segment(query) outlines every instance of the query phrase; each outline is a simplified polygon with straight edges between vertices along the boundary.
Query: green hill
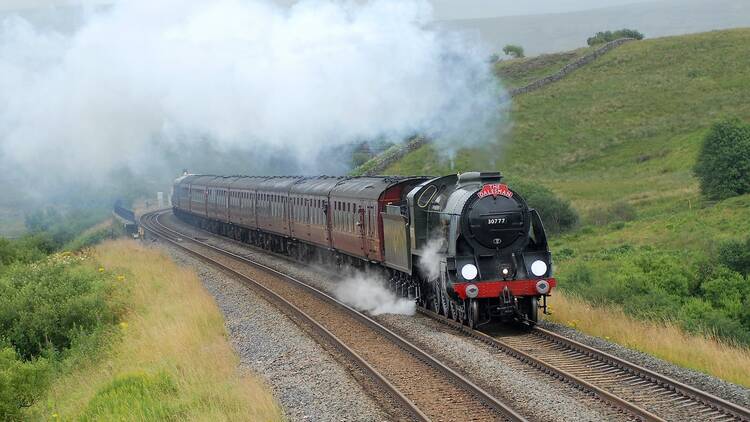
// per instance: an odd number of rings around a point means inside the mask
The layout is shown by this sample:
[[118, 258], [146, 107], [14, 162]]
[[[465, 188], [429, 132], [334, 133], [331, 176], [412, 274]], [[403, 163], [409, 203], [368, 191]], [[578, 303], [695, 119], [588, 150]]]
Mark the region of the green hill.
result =
[[[640, 316], [678, 319], [686, 328], [706, 328], [745, 343], [750, 343], [750, 301], [747, 297], [747, 278], [739, 288], [735, 279], [722, 273], [714, 263], [720, 259], [715, 252], [721, 242], [732, 239], [740, 240], [750, 235], [750, 194], [714, 203], [706, 201], [700, 195], [698, 182], [692, 173], [701, 142], [713, 123], [731, 116], [750, 122], [750, 28], [631, 42], [612, 51], [560, 81], [535, 92], [513, 98], [510, 133], [481, 150], [464, 150], [455, 159], [454, 168], [429, 145], [408, 155], [385, 171], [389, 174], [436, 174], [473, 169], [499, 168], [509, 177], [541, 183], [572, 203], [583, 219], [581, 228], [553, 240], [559, 278], [563, 287], [596, 301], [613, 301]], [[540, 66], [552, 72], [566, 63], [563, 55], [530, 69], [536, 77]], [[511, 87], [527, 81], [522, 73], [505, 70]]]

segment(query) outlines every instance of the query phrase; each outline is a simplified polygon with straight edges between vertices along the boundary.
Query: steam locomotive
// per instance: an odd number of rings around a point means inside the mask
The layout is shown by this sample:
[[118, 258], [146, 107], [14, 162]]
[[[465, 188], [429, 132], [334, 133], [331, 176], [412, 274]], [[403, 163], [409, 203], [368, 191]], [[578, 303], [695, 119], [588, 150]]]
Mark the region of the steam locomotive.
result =
[[530, 325], [537, 323], [539, 308], [546, 312], [546, 299], [556, 284], [552, 274], [552, 260], [542, 222], [536, 210], [530, 209], [523, 198], [501, 181], [499, 172], [468, 172], [440, 177], [269, 177], [185, 175], [175, 180], [173, 188], [173, 211], [178, 218], [209, 231], [307, 262], [332, 265], [347, 265], [382, 273], [395, 291], [425, 307], [473, 327], [495, 320], [518, 321]]

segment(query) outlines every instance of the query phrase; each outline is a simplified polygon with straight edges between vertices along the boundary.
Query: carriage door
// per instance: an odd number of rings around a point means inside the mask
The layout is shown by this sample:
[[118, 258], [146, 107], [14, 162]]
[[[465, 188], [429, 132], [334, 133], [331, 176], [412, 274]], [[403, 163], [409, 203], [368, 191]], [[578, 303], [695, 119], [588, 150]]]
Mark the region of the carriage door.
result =
[[362, 252], [365, 257], [369, 257], [369, 251], [367, 235], [366, 234], [365, 209], [360, 205], [358, 208], [358, 221], [357, 225], [359, 226], [359, 234], [361, 241], [361, 246]]
[[204, 194], [204, 214], [207, 218], [209, 216], [208, 211], [209, 205], [208, 207], [209, 197], [209, 188], [207, 187], [205, 187]]
[[306, 239], [311, 239], [311, 221], [312, 205], [314, 201], [308, 198], [304, 198], [304, 211], [305, 225], [306, 229], [304, 233], [306, 234]]
[[230, 200], [232, 192], [231, 190], [227, 189], [228, 190], [224, 191], [225, 197], [225, 204], [226, 210], [225, 214], [226, 220], [227, 222], [231, 221], [231, 217], [230, 206], [231, 203]]
[[376, 242], [377, 237], [375, 225], [373, 216], [375, 215], [374, 211], [374, 207], [372, 205], [368, 205], [367, 207], [366, 224], [366, 228], [367, 238], [366, 242], [368, 249], [370, 255], [379, 256], [377, 253]]

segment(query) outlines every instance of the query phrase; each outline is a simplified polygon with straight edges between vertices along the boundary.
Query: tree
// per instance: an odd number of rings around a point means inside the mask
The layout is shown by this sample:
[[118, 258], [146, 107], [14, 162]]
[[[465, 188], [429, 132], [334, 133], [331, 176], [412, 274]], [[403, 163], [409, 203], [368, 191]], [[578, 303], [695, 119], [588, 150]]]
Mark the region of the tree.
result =
[[508, 55], [514, 58], [521, 58], [525, 57], [524, 54], [524, 50], [522, 46], [509, 44], [503, 48], [503, 52], [507, 55]]
[[587, 44], [590, 46], [601, 44], [613, 41], [618, 39], [625, 38], [632, 38], [637, 40], [641, 40], [645, 37], [642, 33], [636, 30], [624, 28], [620, 30], [612, 31], [597, 32], [594, 36], [587, 39]]
[[750, 236], [745, 241], [735, 240], [727, 241], [719, 245], [717, 256], [720, 263], [730, 269], [745, 276], [750, 276]]
[[706, 197], [717, 200], [750, 193], [750, 125], [744, 124], [736, 119], [715, 123], [704, 140], [698, 159], [694, 168], [695, 175], [699, 178], [702, 192]]
[[536, 209], [539, 213], [546, 231], [550, 234], [557, 234], [572, 230], [578, 225], [580, 219], [578, 214], [568, 201], [558, 197], [551, 191], [545, 187], [525, 180], [522, 181], [512, 180], [507, 184], [525, 199], [530, 207]]

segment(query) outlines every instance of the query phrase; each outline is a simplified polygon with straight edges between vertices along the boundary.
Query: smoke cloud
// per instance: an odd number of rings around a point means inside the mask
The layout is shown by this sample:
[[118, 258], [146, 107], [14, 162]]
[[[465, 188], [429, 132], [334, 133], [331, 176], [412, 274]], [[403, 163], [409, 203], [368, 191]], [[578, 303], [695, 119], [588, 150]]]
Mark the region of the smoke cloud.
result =
[[[266, 161], [267, 155], [282, 155], [280, 162], [295, 162], [295, 170], [309, 174], [328, 170], [329, 161], [319, 157], [348, 143], [379, 138], [400, 139], [420, 133], [437, 139], [441, 150], [449, 154], [463, 146], [480, 145], [493, 138], [504, 115], [503, 93], [485, 60], [488, 54], [476, 36], [427, 28], [432, 13], [428, 2], [420, 0], [375, 0], [367, 3], [326, 0], [303, 0], [286, 9], [263, 0], [125, 0], [86, 13], [80, 28], [65, 33], [37, 27], [17, 15], [0, 21], [0, 164], [31, 177], [45, 177], [49, 181], [100, 180], [120, 165], [142, 174], [167, 162], [163, 150], [178, 151], [209, 143], [217, 153], [249, 152], [255, 161]], [[252, 160], [240, 172], [254, 174]]]
[[435, 238], [428, 241], [424, 248], [422, 250], [418, 260], [418, 265], [423, 274], [430, 280], [434, 280], [440, 278], [440, 261], [444, 254], [442, 251], [444, 244], [444, 240], [441, 238]]
[[361, 273], [357, 273], [350, 278], [340, 282], [336, 287], [333, 294], [336, 298], [358, 310], [368, 312], [373, 315], [390, 314], [413, 315], [416, 310], [416, 305], [414, 301], [399, 297], [385, 287], [384, 281], [372, 276], [369, 276]]

